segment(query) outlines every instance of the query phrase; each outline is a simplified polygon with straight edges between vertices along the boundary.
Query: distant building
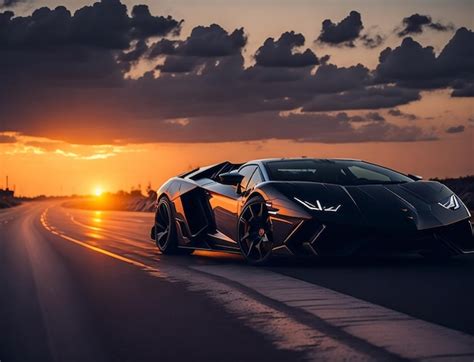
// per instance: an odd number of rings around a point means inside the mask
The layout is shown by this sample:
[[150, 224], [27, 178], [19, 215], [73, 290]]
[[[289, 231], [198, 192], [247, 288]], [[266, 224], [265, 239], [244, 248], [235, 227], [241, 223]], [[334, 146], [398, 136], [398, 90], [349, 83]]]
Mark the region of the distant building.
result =
[[0, 189], [0, 199], [7, 199], [14, 198], [14, 190], [10, 190], [8, 184], [8, 176], [6, 176], [6, 188], [4, 189]]
[[0, 189], [0, 199], [14, 198], [14, 191], [7, 188], [8, 189]]

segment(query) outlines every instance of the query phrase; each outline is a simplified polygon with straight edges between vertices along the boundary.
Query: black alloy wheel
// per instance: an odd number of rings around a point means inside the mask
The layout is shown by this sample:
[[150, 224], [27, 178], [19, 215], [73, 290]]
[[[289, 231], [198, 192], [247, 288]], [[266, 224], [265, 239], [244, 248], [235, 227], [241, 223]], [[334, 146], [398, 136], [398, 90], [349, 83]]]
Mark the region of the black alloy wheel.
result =
[[267, 207], [264, 200], [259, 197], [249, 200], [245, 205], [239, 217], [238, 234], [238, 241], [242, 254], [249, 263], [255, 265], [263, 265], [268, 263], [271, 257], [272, 247], [272, 226]]
[[156, 244], [160, 251], [164, 254], [171, 254], [176, 253], [177, 249], [176, 230], [173, 220], [171, 207], [171, 203], [167, 197], [162, 197], [158, 203], [157, 210], [155, 216], [155, 240]]

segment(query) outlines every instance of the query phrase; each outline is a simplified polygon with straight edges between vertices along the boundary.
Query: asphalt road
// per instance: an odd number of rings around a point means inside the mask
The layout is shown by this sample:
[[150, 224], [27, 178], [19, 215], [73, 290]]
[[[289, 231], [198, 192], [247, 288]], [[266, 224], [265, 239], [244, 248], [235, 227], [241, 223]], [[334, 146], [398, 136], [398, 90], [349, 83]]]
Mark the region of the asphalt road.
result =
[[[471, 286], [474, 279], [474, 256], [464, 256], [442, 263], [407, 256], [353, 260], [282, 260], [265, 269], [247, 266], [240, 257], [218, 253], [199, 252], [187, 257], [163, 257], [148, 238], [153, 215], [144, 213], [87, 211], [63, 208], [59, 202], [37, 202], [0, 212], [0, 361], [182, 361], [192, 359], [198, 361], [277, 361], [353, 359], [372, 360], [395, 360], [420, 356], [416, 352], [403, 350], [404, 334], [397, 331], [395, 341], [378, 341], [372, 327], [363, 330], [334, 323], [319, 309], [317, 318], [298, 307], [308, 294], [316, 301], [319, 294], [330, 293], [336, 302], [347, 297], [349, 302], [366, 303], [361, 308], [387, 308], [401, 318], [392, 318], [391, 331], [402, 326], [398, 320], [408, 320], [426, 331], [427, 345], [447, 340], [462, 340], [464, 345], [449, 344], [436, 357], [464, 358], [473, 361], [474, 345], [474, 292]], [[291, 293], [292, 285], [302, 285], [295, 293], [306, 293], [299, 299], [280, 299]], [[254, 283], [260, 277], [268, 287], [264, 290]], [[279, 295], [272, 296], [271, 290], [281, 290]]]

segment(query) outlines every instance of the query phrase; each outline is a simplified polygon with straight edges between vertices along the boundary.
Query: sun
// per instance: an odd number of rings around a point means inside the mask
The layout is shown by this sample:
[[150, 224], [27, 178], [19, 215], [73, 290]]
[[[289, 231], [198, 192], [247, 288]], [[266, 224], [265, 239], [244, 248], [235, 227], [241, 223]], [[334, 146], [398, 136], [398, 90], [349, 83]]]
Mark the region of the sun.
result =
[[94, 191], [94, 195], [98, 197], [102, 195], [103, 193], [103, 191], [101, 187], [99, 186], [95, 188]]

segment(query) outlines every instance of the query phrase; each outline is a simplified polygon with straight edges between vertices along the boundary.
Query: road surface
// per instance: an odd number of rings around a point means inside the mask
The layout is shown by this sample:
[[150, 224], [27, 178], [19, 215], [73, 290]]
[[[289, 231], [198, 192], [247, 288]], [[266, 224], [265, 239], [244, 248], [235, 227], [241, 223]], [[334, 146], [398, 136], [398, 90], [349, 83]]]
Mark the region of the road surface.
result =
[[221, 253], [197, 252], [193, 256], [179, 257], [161, 256], [148, 237], [153, 215], [144, 213], [91, 211], [64, 208], [59, 201], [30, 202], [0, 213], [0, 361], [233, 361], [360, 360], [474, 360], [474, 256], [464, 256], [442, 263], [407, 256], [356, 260], [282, 260], [267, 268], [249, 267], [240, 257]]

